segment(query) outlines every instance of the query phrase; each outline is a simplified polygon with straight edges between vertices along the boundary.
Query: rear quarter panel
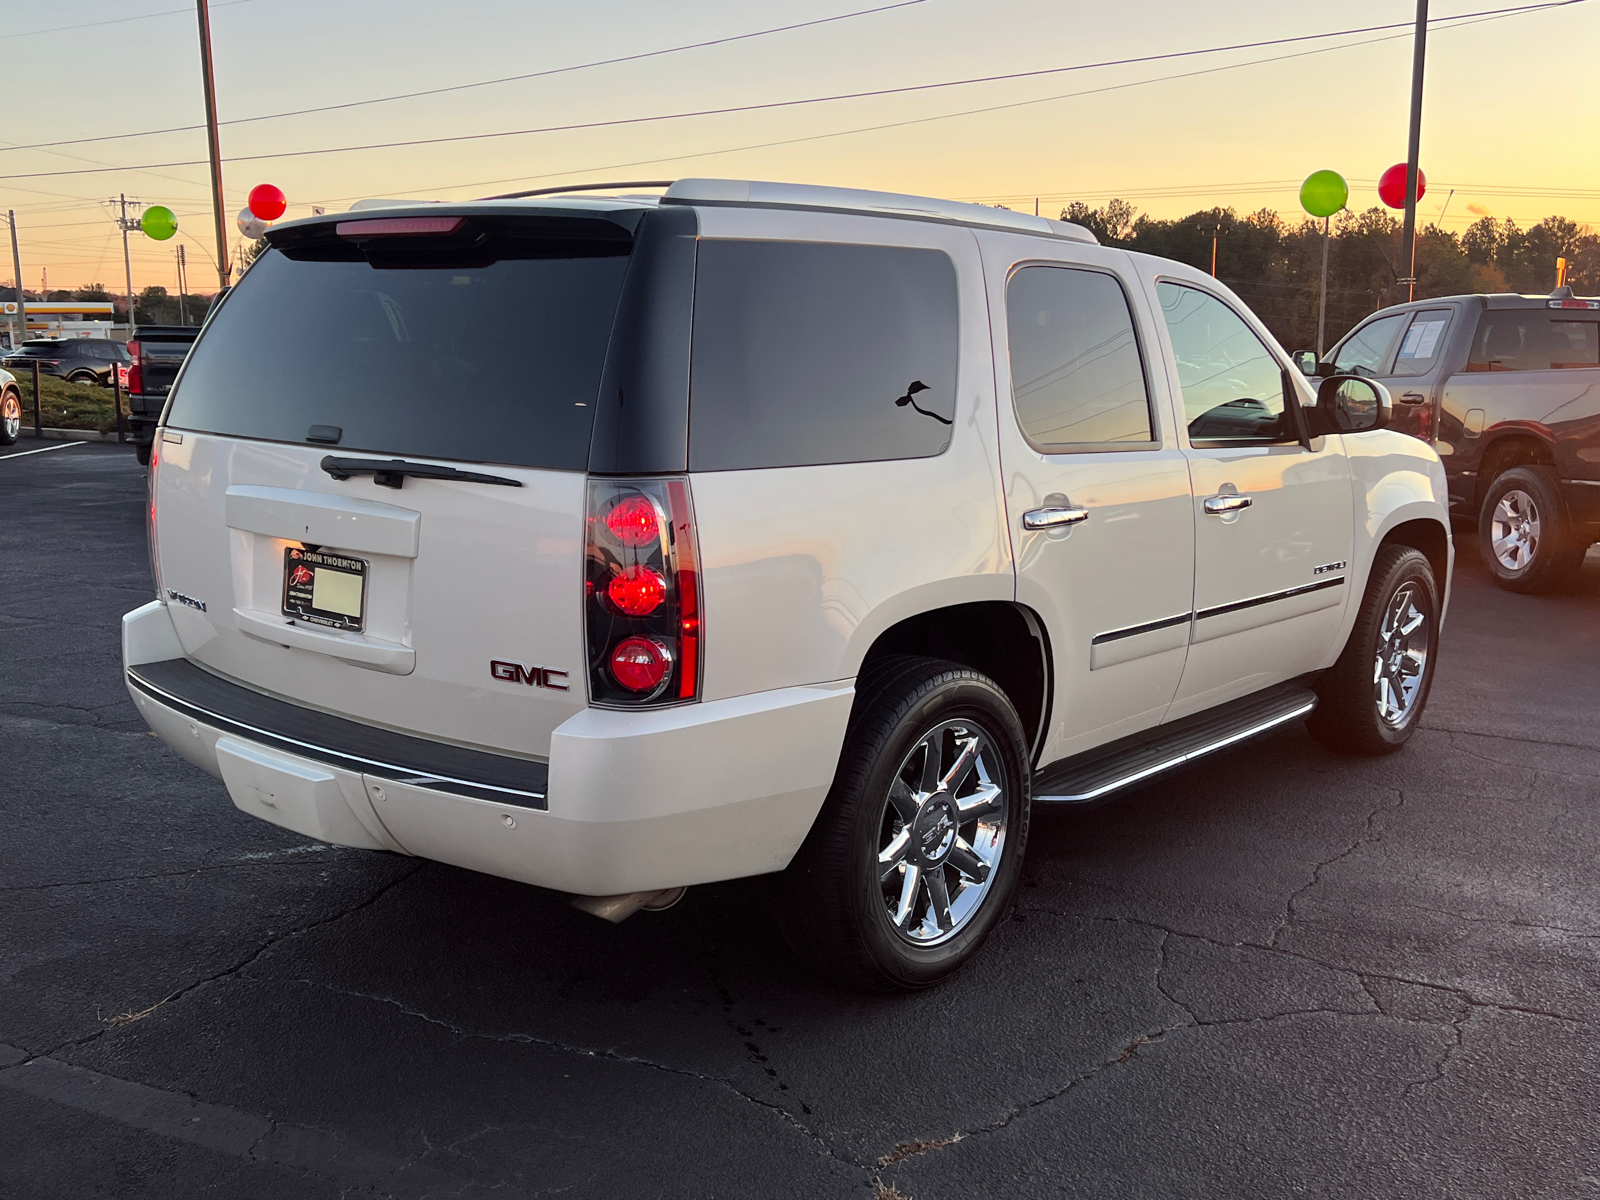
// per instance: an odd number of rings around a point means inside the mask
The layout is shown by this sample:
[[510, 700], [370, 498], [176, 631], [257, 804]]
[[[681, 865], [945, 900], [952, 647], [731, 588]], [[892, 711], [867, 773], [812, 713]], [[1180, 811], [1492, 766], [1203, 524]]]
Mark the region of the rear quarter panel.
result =
[[853, 677], [875, 638], [892, 624], [921, 611], [963, 602], [1014, 599], [1015, 588], [998, 463], [994, 376], [988, 314], [976, 241], [969, 230], [944, 224], [762, 209], [708, 208], [700, 210], [702, 238], [751, 238], [913, 246], [944, 250], [955, 264], [960, 318], [956, 416], [949, 448], [936, 458], [696, 473], [692, 483], [703, 570], [705, 635], [704, 699], [714, 700], [766, 690]]

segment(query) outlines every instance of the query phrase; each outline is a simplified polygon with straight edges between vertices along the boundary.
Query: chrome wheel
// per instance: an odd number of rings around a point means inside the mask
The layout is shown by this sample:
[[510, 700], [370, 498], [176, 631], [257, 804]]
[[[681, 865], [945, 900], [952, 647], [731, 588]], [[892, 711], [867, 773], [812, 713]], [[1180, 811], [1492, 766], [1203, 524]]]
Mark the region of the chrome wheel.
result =
[[0, 399], [0, 424], [7, 442], [15, 441], [19, 433], [21, 424], [21, 407], [19, 397], [14, 392], [7, 392]]
[[1532, 497], [1522, 490], [1513, 489], [1507, 491], [1496, 504], [1491, 520], [1491, 546], [1500, 565], [1508, 571], [1520, 571], [1528, 567], [1537, 551], [1540, 537], [1540, 519], [1537, 507]]
[[924, 735], [902, 762], [884, 804], [880, 827], [878, 870], [886, 916], [900, 937], [917, 946], [934, 946], [955, 936], [978, 912], [998, 870], [1006, 834], [1008, 800], [999, 753], [985, 732], [973, 722], [947, 720]]
[[1419, 595], [1415, 584], [1407, 583], [1398, 589], [1388, 603], [1380, 630], [1374, 673], [1376, 700], [1379, 716], [1389, 726], [1398, 727], [1404, 724], [1412, 713], [1426, 670], [1429, 638], [1428, 615], [1418, 603]]

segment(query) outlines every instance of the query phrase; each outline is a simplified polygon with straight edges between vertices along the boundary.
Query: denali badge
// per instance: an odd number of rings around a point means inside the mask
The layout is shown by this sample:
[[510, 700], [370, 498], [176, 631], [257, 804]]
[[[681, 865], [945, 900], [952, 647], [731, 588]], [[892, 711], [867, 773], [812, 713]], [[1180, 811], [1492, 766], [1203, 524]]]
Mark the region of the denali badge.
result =
[[1338, 561], [1313, 568], [1313, 575], [1320, 575], [1336, 571], [1345, 569], [1348, 564], [1344, 561]]
[[207, 612], [207, 607], [205, 602], [169, 588], [167, 592], [170, 599], [174, 601], [202, 612]]
[[490, 665], [492, 677], [499, 680], [564, 691], [569, 690], [567, 682], [568, 671], [536, 666], [529, 667], [519, 663], [493, 659]]

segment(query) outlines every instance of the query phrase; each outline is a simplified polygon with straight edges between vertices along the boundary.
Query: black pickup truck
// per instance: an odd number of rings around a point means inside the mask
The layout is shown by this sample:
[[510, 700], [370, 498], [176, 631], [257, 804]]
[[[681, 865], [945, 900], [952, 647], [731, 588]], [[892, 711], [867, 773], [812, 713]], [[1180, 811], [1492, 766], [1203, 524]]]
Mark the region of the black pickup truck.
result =
[[198, 327], [172, 326], [139, 326], [127, 346], [131, 359], [127, 379], [130, 425], [139, 463], [148, 466], [154, 433], [173, 382], [189, 350], [200, 332]]
[[1600, 299], [1577, 297], [1564, 287], [1547, 296], [1504, 294], [1451, 296], [1381, 309], [1351, 331], [1319, 364], [1311, 351], [1296, 356], [1307, 374], [1352, 373], [1374, 378], [1388, 387], [1395, 401], [1391, 426], [1435, 445], [1446, 470], [1452, 514], [1466, 524], [1476, 523], [1483, 559], [1501, 587], [1526, 593], [1563, 587], [1576, 573], [1589, 546], [1600, 540]]

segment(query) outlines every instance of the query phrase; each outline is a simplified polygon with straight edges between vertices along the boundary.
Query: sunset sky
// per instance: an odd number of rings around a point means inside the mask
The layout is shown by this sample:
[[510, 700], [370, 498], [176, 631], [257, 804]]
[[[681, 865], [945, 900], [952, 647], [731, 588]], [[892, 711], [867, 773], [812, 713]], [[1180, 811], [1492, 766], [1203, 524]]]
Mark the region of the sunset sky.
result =
[[[1066, 200], [1122, 197], [1160, 217], [1216, 205], [1297, 215], [1298, 182], [1314, 169], [1335, 168], [1351, 181], [1353, 209], [1375, 205], [1377, 175], [1405, 155], [1411, 40], [1404, 30], [769, 110], [422, 146], [245, 160], [249, 156], [630, 118], [941, 82], [1410, 21], [1410, 0], [1346, 0], [1336, 5], [1260, 0], [1097, 4], [1010, 0], [917, 0], [886, 11], [659, 57], [425, 97], [222, 127], [230, 228], [250, 186], [272, 181], [289, 195], [291, 217], [373, 196], [455, 199], [563, 182], [715, 176], [823, 183], [969, 199], [1056, 214]], [[102, 200], [121, 192], [177, 211], [194, 291], [215, 288], [207, 168], [205, 149], [200, 130], [33, 149], [5, 148], [195, 125], [203, 119], [195, 13], [180, 0], [77, 0], [70, 6], [15, 6], [0, 32], [10, 99], [0, 147], [0, 207], [17, 211], [25, 285], [124, 287], [120, 239]], [[568, 4], [418, 0], [219, 0], [212, 8], [219, 114], [226, 121], [547, 70], [857, 12], [894, 0], [805, 0], [783, 5], [710, 0]], [[1435, 29], [1430, 36], [1422, 163], [1429, 184], [1421, 215], [1458, 231], [1484, 212], [1530, 224], [1553, 213], [1600, 225], [1600, 92], [1586, 76], [1600, 49], [1600, 0]], [[134, 287], [175, 286], [172, 246], [132, 236]], [[1519, 0], [1434, 0], [1434, 19], [1504, 7]]]

